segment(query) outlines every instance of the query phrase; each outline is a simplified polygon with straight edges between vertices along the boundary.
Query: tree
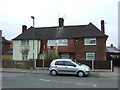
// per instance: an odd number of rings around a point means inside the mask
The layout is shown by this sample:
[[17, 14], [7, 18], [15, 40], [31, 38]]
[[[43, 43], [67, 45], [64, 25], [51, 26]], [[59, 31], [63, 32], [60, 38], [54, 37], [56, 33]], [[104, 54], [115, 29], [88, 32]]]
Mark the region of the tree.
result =
[[45, 53], [44, 51], [44, 56], [45, 60], [53, 60], [59, 58], [58, 51], [58, 47], [56, 43], [56, 46], [52, 47], [49, 47]]
[[27, 60], [29, 49], [28, 47], [21, 47], [21, 50], [20, 51], [22, 55], [22, 59], [25, 60]]

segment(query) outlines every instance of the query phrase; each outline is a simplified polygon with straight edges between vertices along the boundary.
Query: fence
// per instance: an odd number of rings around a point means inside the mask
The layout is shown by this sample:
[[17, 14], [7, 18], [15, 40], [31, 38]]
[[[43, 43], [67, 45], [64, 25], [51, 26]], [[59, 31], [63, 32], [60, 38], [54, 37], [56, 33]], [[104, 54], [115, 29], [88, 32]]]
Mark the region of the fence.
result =
[[33, 67], [33, 61], [31, 60], [26, 61], [22, 61], [8, 60], [2, 60], [2, 67], [5, 68], [17, 68], [30, 69]]
[[[2, 60], [2, 67], [5, 68], [22, 68], [31, 69], [33, 66], [33, 61], [31, 60], [25, 61], [21, 61], [7, 60]], [[97, 61], [91, 62], [93, 61], [87, 61], [83, 60], [81, 61], [77, 61], [83, 64], [89, 65], [88, 66], [92, 69], [108, 69], [112, 70], [113, 68], [113, 63], [110, 61], [109, 60], [105, 61]], [[36, 67], [49, 67], [50, 64], [52, 60], [44, 60], [44, 63], [42, 59], [38, 59], [37, 61], [36, 59], [36, 65], [35, 63]]]
[[0, 55], [3, 57], [0, 59], [5, 60], [12, 60], [13, 56], [11, 55]]
[[[77, 61], [83, 64], [89, 65], [88, 66], [92, 69], [112, 69], [113, 66], [111, 61], [108, 60], [104, 61], [92, 61], [94, 62], [90, 61], [80, 60], [82, 61]], [[43, 63], [44, 65], [44, 67], [49, 67], [50, 64], [52, 60], [44, 60], [44, 64], [42, 59], [38, 59], [40, 60], [36, 60], [36, 67], [43, 67]]]

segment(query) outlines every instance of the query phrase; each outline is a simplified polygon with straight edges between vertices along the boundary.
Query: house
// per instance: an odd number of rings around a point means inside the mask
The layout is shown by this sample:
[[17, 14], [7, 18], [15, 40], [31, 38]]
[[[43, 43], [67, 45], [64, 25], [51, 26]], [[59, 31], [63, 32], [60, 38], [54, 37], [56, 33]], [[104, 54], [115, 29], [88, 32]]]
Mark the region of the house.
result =
[[1, 60], [2, 50], [2, 30], [0, 30], [0, 58]]
[[48, 47], [52, 49], [53, 48], [57, 45], [60, 58], [72, 58], [78, 60], [106, 60], [106, 41], [108, 37], [104, 32], [104, 20], [101, 21], [101, 30], [99, 30], [96, 26], [91, 23], [90, 23], [86, 25], [78, 25], [64, 26], [64, 20], [63, 18], [59, 18], [58, 23], [59, 21], [59, 26], [51, 27], [31, 27], [27, 29], [27, 26], [25, 25], [22, 26], [22, 33], [15, 38], [13, 40], [13, 60], [21, 60], [25, 59], [26, 60], [34, 58], [35, 59], [42, 59], [44, 50], [48, 48]]
[[106, 52], [107, 56], [107, 60], [112, 60], [113, 61], [113, 65], [116, 66], [120, 66], [120, 49], [116, 48], [112, 43], [111, 46], [107, 46]]
[[10, 44], [10, 50], [7, 52], [11, 55], [13, 55], [13, 41], [12, 40], [8, 40]]
[[6, 39], [4, 38], [6, 37], [2, 37], [2, 55], [6, 55], [7, 53], [7, 55], [11, 53], [9, 53], [10, 51], [10, 42]]

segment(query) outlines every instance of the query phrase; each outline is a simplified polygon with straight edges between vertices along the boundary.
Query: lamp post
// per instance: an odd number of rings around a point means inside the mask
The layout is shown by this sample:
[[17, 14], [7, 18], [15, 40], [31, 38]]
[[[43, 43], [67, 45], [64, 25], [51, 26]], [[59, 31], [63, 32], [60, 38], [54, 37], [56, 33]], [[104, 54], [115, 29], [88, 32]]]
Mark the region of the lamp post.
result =
[[31, 17], [33, 20], [33, 70], [34, 68], [34, 30], [35, 20], [34, 16], [31, 16]]

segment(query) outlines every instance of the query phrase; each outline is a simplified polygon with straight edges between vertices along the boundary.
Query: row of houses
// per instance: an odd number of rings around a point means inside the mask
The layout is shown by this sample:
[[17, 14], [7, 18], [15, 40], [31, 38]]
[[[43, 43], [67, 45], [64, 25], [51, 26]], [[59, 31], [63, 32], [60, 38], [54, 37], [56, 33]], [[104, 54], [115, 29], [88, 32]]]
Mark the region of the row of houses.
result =
[[[13, 60], [23, 60], [23, 55], [21, 52], [22, 50], [26, 50], [27, 52], [26, 56], [25, 56], [27, 60], [32, 59], [33, 57], [36, 59], [42, 59], [44, 50], [48, 48], [47, 47], [51, 48], [51, 49], [57, 45], [60, 58], [70, 58], [78, 60], [106, 60], [106, 41], [108, 37], [109, 36], [105, 34], [104, 20], [101, 21], [101, 30], [99, 30], [96, 26], [91, 23], [90, 23], [86, 25], [78, 25], [64, 26], [64, 20], [63, 18], [59, 18], [58, 23], [60, 25], [53, 27], [39, 27], [41, 28], [35, 27], [31, 27], [27, 29], [27, 26], [25, 25], [22, 26], [22, 33], [15, 38], [13, 40]], [[34, 38], [33, 37], [33, 31], [34, 33]], [[34, 40], [33, 42], [33, 38]]]
[[83, 25], [73, 25], [65, 26], [64, 24], [64, 20], [63, 18], [59, 18], [58, 21], [58, 26], [50, 27], [31, 27], [27, 28], [26, 24], [22, 26], [22, 33], [20, 34], [11, 41], [7, 41], [3, 36], [2, 39], [2, 44], [3, 42], [2, 49], [2, 54], [13, 54], [13, 60], [19, 61], [26, 60], [34, 59], [38, 60], [45, 59], [43, 54], [49, 50], [53, 51], [57, 51], [59, 58], [67, 58], [74, 59], [80, 61], [103, 61], [112, 60], [113, 57], [117, 57], [115, 58], [118, 59], [120, 58], [120, 51], [111, 44], [111, 46], [107, 47], [106, 46], [106, 42], [108, 37], [109, 36], [105, 34], [105, 29], [104, 20], [101, 20], [101, 29], [99, 29], [94, 25], [90, 22], [89, 24]]
[[[60, 57], [58, 58], [70, 58], [80, 60], [106, 60], [112, 59], [111, 55], [116, 55], [116, 59], [117, 58], [120, 51], [115, 47], [114, 47], [112, 43], [111, 46], [107, 46], [106, 48], [106, 41], [108, 37], [104, 32], [105, 32], [104, 20], [101, 21], [101, 30], [99, 30], [96, 26], [91, 23], [90, 23], [87, 25], [78, 25], [64, 26], [64, 20], [63, 18], [59, 18], [59, 26], [51, 27], [43, 27], [39, 28], [31, 27], [27, 29], [27, 26], [25, 25], [22, 26], [22, 33], [12, 40], [6, 40], [1, 34], [2, 49], [1, 53], [4, 55], [13, 54], [13, 60], [23, 60], [23, 55], [21, 51], [25, 49], [28, 52], [26, 53], [27, 57], [26, 60], [32, 59], [33, 57], [33, 45], [34, 47], [34, 58], [37, 59], [43, 59], [43, 53], [49, 49], [53, 49], [57, 47], [56, 46], [57, 44], [58, 52]], [[34, 46], [33, 43], [33, 30], [34, 32]], [[14, 48], [13, 46], [14, 43]], [[13, 53], [14, 51], [14, 55]], [[2, 31], [1, 32], [2, 34]]]

